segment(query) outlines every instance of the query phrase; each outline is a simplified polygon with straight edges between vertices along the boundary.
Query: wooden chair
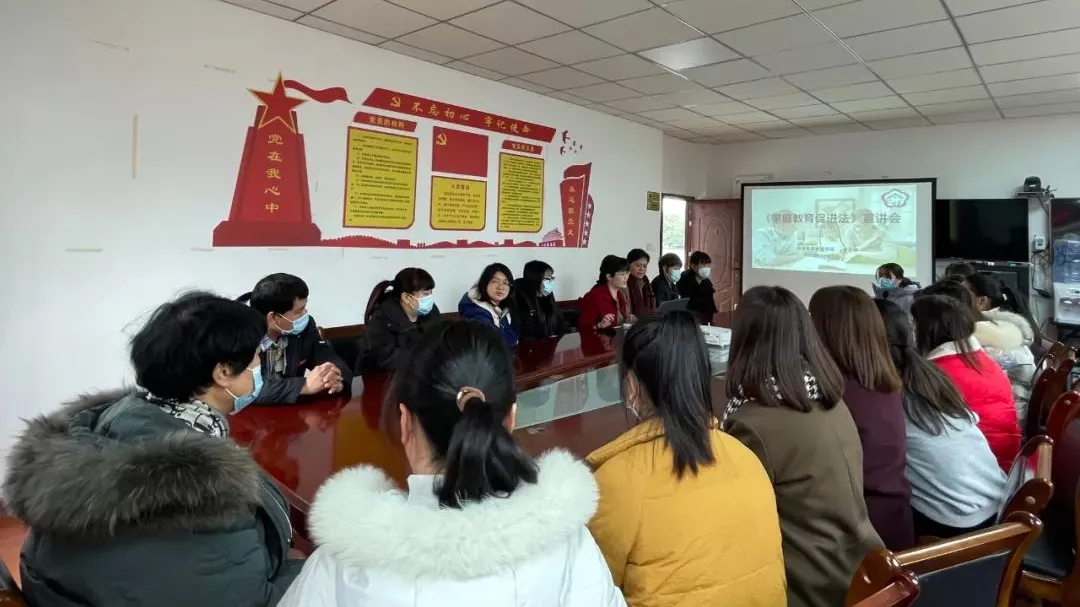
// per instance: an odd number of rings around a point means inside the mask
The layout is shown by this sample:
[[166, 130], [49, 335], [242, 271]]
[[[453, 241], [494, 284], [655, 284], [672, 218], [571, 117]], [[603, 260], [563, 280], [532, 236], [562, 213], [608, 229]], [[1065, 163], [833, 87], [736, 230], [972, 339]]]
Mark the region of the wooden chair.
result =
[[0, 561], [0, 607], [28, 607], [28, 604], [10, 572], [1, 559]]
[[1037, 363], [1037, 372], [1049, 366], [1056, 366], [1056, 362], [1060, 361], [1070, 348], [1060, 341], [1052, 343], [1043, 356]]
[[874, 595], [894, 581], [902, 570], [916, 575], [920, 589], [917, 604], [921, 607], [1011, 607], [1014, 602], [1024, 554], [1042, 530], [1042, 522], [1028, 512], [1017, 512], [1010, 515], [1005, 523], [983, 530], [917, 547], [895, 554], [885, 550], [878, 550], [867, 556], [857, 571], [848, 590], [845, 605], [852, 606]]
[[1002, 522], [1015, 512], [1026, 512], [1038, 517], [1050, 501], [1053, 494], [1054, 488], [1051, 478], [1052, 471], [1053, 443], [1049, 437], [1041, 435], [1032, 438], [1024, 446], [1011, 467], [1004, 493], [999, 506], [998, 523]]
[[851, 607], [907, 607], [913, 604], [919, 595], [920, 590], [917, 577], [910, 572], [904, 571], [896, 564], [896, 572], [892, 581], [883, 588], [870, 596], [856, 603]]
[[1075, 351], [1069, 350], [1062, 358], [1055, 363], [1040, 372], [1037, 372], [1029, 400], [1027, 418], [1024, 431], [1024, 435], [1029, 438], [1043, 433], [1049, 411], [1053, 404], [1066, 389], [1068, 385], [1070, 375], [1076, 362]]
[[1056, 443], [1064, 430], [1080, 413], [1080, 392], [1071, 390], [1062, 394], [1051, 407], [1047, 418], [1046, 431], [1045, 435]]

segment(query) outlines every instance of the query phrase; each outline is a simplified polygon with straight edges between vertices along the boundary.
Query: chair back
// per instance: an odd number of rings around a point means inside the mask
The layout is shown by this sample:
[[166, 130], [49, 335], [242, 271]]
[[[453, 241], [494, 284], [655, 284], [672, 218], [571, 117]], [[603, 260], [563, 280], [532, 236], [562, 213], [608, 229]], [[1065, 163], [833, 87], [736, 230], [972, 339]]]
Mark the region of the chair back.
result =
[[1075, 501], [1080, 483], [1080, 418], [1074, 417], [1069, 424], [1062, 429], [1059, 434], [1059, 441], [1054, 445], [1051, 479], [1055, 487], [1054, 504], [1071, 512], [1075, 509]]
[[1046, 350], [1044, 354], [1037, 363], [1037, 372], [1049, 367], [1056, 366], [1056, 363], [1060, 361], [1069, 349], [1065, 344], [1059, 341], [1054, 343]]
[[1075, 362], [1075, 351], [1070, 350], [1058, 361], [1053, 365], [1037, 373], [1029, 400], [1028, 413], [1024, 431], [1025, 437], [1032, 437], [1042, 433], [1051, 407], [1068, 386], [1068, 381]]
[[858, 569], [848, 590], [846, 605], [853, 605], [873, 595], [891, 583], [898, 567], [917, 576], [919, 587], [918, 606], [923, 607], [1004, 607], [1014, 605], [1024, 553], [1042, 530], [1041, 520], [1026, 512], [1017, 512], [1010, 515], [1005, 523], [987, 529], [924, 545], [894, 554], [884, 549], [869, 554]]
[[1013, 512], [1027, 512], [1038, 517], [1051, 499], [1054, 489], [1051, 478], [1053, 451], [1053, 443], [1049, 437], [1042, 435], [1031, 438], [1024, 446], [1013, 462], [998, 510], [998, 522], [1004, 521]]
[[917, 578], [913, 573], [902, 570], [896, 563], [896, 570], [892, 577], [892, 581], [879, 591], [849, 606], [850, 607], [907, 607], [913, 604], [918, 597], [920, 591]]
[[1064, 430], [1080, 413], [1080, 392], [1073, 389], [1060, 395], [1050, 409], [1047, 419], [1045, 435], [1056, 443]]
[[27, 607], [29, 606], [10, 572], [7, 568], [2, 559], [0, 559], [0, 607]]

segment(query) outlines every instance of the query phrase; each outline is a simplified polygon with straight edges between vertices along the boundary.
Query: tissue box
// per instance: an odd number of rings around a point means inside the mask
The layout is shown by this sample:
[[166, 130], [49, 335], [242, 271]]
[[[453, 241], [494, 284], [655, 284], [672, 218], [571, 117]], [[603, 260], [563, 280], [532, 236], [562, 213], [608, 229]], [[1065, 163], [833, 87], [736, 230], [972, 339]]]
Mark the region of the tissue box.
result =
[[724, 327], [700, 326], [705, 341], [708, 346], [726, 348], [730, 346], [731, 336], [731, 330]]

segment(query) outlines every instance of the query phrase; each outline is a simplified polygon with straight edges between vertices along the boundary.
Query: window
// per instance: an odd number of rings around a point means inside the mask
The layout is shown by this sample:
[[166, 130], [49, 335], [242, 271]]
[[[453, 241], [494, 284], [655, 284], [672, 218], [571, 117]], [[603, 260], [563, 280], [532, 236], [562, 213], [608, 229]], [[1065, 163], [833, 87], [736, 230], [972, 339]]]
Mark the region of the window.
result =
[[686, 243], [686, 217], [688, 200], [681, 197], [664, 195], [662, 199], [661, 244], [661, 254], [674, 253], [680, 257], [685, 265], [687, 256]]

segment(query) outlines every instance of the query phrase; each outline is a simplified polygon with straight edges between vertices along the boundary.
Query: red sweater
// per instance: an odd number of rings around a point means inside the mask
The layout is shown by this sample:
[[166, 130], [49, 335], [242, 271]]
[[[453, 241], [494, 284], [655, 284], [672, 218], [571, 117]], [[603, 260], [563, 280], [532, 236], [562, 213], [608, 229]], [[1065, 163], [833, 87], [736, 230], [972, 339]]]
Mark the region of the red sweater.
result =
[[1021, 432], [1018, 424], [1014, 397], [1009, 379], [992, 358], [983, 351], [975, 339], [971, 337], [971, 343], [978, 365], [978, 370], [970, 368], [961, 357], [954, 343], [945, 344], [932, 351], [928, 356], [944, 373], [950, 377], [969, 407], [978, 417], [978, 427], [984, 435], [1002, 470], [1008, 475], [1013, 462], [1021, 448]]
[[612, 297], [611, 291], [607, 284], [600, 284], [595, 286], [580, 299], [580, 314], [578, 320], [578, 332], [592, 332], [605, 315], [610, 314], [616, 318], [609, 328], [615, 328], [629, 316], [629, 306], [625, 296], [621, 291], [617, 291], [617, 299]]

